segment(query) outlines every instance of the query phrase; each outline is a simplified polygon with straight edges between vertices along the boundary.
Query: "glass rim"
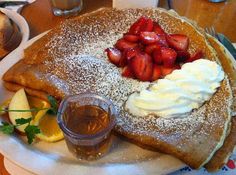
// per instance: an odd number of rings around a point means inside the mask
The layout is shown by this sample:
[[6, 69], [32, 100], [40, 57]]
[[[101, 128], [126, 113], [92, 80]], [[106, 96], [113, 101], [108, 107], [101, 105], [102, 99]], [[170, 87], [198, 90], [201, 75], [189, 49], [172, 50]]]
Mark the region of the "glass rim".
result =
[[[117, 112], [112, 102], [107, 98], [101, 95], [98, 95], [94, 93], [86, 92], [84, 93], [82, 93], [74, 95], [69, 95], [64, 98], [61, 102], [58, 109], [57, 118], [58, 125], [59, 125], [64, 134], [75, 139], [81, 139], [86, 140], [102, 137], [106, 134], [110, 132], [114, 128], [115, 124], [115, 119], [117, 115]], [[98, 132], [94, 134], [79, 134], [72, 131], [66, 127], [65, 123], [63, 121], [63, 116], [65, 108], [65, 106], [70, 98], [74, 98], [76, 97], [81, 98], [86, 97], [90, 97], [98, 99], [104, 101], [107, 103], [109, 108], [111, 108], [111, 113], [114, 114], [109, 116], [110, 118], [109, 125], [105, 128]]]

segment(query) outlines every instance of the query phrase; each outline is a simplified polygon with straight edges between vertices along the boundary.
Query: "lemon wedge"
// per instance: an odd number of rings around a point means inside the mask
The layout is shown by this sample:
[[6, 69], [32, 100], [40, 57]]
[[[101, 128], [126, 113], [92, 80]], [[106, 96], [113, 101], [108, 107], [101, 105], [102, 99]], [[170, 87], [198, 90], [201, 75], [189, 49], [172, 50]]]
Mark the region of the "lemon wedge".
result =
[[[41, 140], [48, 142], [55, 142], [60, 140], [64, 138], [63, 134], [58, 125], [56, 116], [47, 114], [47, 109], [43, 110], [41, 110], [36, 113], [33, 114], [34, 118], [32, 122], [32, 124], [37, 125], [41, 132], [35, 136]], [[47, 102], [38, 98], [33, 97], [29, 96], [28, 98], [29, 102], [31, 108], [50, 108], [50, 104]]]

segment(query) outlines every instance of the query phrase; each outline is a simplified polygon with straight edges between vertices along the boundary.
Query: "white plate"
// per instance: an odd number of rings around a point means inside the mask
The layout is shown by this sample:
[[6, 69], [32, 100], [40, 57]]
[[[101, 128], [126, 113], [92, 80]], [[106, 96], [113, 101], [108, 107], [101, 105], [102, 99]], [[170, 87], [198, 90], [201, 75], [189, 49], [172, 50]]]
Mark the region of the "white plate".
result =
[[4, 164], [5, 168], [8, 172], [9, 173], [13, 175], [18, 175], [16, 174], [23, 175], [34, 175], [34, 174], [16, 165], [12, 162], [9, 160], [5, 158], [4, 159]]
[[[79, 174], [87, 175], [96, 174], [104, 174], [102, 175], [111, 174], [127, 174], [131, 175], [144, 174], [166, 174], [174, 171], [184, 166], [182, 162], [175, 158], [167, 155], [145, 150], [131, 143], [115, 138], [115, 143], [111, 152], [106, 156], [98, 161], [93, 162], [89, 164], [82, 164], [69, 153], [67, 149], [64, 141], [53, 143], [38, 142], [31, 146], [27, 145], [19, 138], [12, 136], [10, 137], [0, 133], [0, 152], [8, 159], [14, 163], [36, 174], [64, 174], [68, 175]], [[28, 46], [36, 40], [45, 34], [42, 34], [27, 42], [21, 47], [12, 52], [0, 62], [0, 103], [9, 98], [12, 94], [3, 87], [2, 80], [2, 75], [23, 56], [23, 48]]]
[[29, 27], [25, 19], [20, 15], [14, 11], [3, 8], [0, 8], [0, 11], [8, 16], [19, 28], [22, 35], [22, 39], [20, 45], [17, 47], [22, 47], [25, 42], [28, 41], [30, 32], [29, 31]]

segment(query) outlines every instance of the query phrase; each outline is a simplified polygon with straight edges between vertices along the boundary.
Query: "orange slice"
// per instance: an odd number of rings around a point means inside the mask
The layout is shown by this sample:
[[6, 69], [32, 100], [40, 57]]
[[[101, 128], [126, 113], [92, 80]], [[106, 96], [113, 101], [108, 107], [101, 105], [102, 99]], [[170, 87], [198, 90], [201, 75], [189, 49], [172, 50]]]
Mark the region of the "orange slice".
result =
[[[32, 124], [37, 125], [41, 132], [35, 136], [41, 140], [49, 142], [55, 142], [60, 140], [64, 138], [63, 134], [58, 125], [56, 116], [47, 114], [47, 109], [45, 110], [40, 110], [39, 112], [35, 113], [34, 120], [33, 118]], [[28, 97], [29, 103], [32, 109], [33, 108], [50, 108], [50, 104], [47, 102], [43, 100], [33, 97]]]

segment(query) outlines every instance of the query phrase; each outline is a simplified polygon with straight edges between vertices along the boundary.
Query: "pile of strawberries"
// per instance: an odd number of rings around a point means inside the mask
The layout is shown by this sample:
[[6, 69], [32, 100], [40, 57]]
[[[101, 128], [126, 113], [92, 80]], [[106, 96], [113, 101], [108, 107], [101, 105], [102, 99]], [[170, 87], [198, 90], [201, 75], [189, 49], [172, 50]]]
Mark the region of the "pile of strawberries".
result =
[[119, 39], [114, 46], [114, 48], [108, 48], [105, 50], [110, 61], [112, 63], [119, 67], [122, 67], [122, 75], [126, 77], [133, 78], [143, 81], [154, 81], [160, 78], [162, 78], [176, 69], [180, 69], [180, 64], [193, 61], [199, 59], [203, 57], [202, 51], [198, 51], [192, 55], [187, 51], [189, 44], [189, 39], [186, 35], [180, 34], [167, 34], [161, 27], [158, 23], [149, 18], [141, 17], [131, 26], [128, 32], [123, 35], [123, 38]]

